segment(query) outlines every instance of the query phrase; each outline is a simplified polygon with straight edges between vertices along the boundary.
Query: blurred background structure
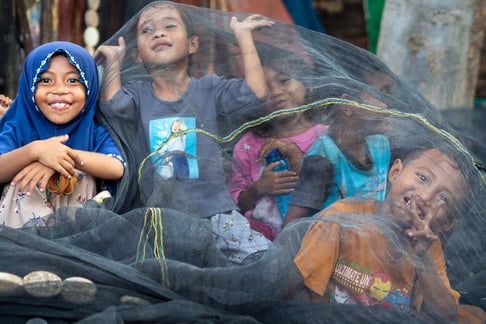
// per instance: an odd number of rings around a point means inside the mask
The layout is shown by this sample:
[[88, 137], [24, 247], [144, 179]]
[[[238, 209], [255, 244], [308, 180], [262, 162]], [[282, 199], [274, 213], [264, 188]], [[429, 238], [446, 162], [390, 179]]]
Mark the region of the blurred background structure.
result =
[[[430, 0], [425, 8], [422, 0], [404, 1], [398, 0], [235, 0], [177, 0], [176, 2], [226, 11], [258, 13], [279, 20], [329, 34], [376, 54], [385, 61], [396, 74], [406, 81], [410, 80], [426, 98], [441, 110], [460, 109], [480, 109], [486, 105], [486, 45], [484, 41], [484, 32], [486, 24], [486, 0]], [[63, 40], [77, 43], [92, 51], [117, 31], [120, 26], [151, 0], [3, 0], [0, 5], [1, 34], [0, 41], [0, 55], [2, 63], [0, 67], [0, 92], [13, 98], [17, 89], [18, 80], [25, 55], [38, 45], [53, 40]], [[439, 48], [437, 43], [448, 46]], [[437, 38], [442, 38], [443, 42], [436, 42]], [[443, 91], [444, 87], [452, 91]]]

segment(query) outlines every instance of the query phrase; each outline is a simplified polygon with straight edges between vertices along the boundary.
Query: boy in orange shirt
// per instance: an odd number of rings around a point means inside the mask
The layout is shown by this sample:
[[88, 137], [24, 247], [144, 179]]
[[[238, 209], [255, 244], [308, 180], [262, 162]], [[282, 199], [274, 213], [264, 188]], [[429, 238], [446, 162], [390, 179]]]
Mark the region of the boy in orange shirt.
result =
[[460, 294], [451, 288], [446, 272], [445, 262], [440, 238], [449, 234], [457, 223], [456, 218], [467, 199], [465, 178], [459, 167], [459, 163], [444, 151], [435, 148], [420, 150], [407, 156], [404, 160], [397, 159], [390, 168], [389, 175], [390, 186], [385, 201], [350, 199], [340, 200], [311, 218], [292, 222], [260, 260], [242, 267], [203, 269], [167, 260], [170, 288], [192, 299], [224, 305], [237, 305], [260, 300], [287, 299], [381, 307], [404, 314], [418, 313], [426, 318], [477, 321], [486, 319], [481, 309], [474, 315], [458, 304]]

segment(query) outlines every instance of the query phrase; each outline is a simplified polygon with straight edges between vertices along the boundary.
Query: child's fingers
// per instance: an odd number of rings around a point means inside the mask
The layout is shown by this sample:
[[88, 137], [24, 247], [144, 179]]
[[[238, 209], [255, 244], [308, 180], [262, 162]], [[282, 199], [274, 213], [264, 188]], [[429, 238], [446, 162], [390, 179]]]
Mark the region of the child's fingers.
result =
[[100, 65], [104, 63], [106, 59], [102, 52], [97, 49], [94, 53], [93, 56], [97, 65]]
[[265, 26], [269, 26], [274, 25], [274, 21], [272, 21], [263, 16], [259, 15], [251, 15], [246, 18], [245, 21], [249, 21], [254, 24], [256, 24], [261, 27]]
[[409, 238], [413, 239], [417, 239], [422, 238], [430, 241], [434, 241], [438, 239], [438, 236], [431, 231], [430, 229], [426, 228], [420, 230], [414, 229], [408, 229], [404, 232]]
[[31, 164], [20, 171], [12, 180], [11, 185], [16, 186], [14, 185], [18, 184], [18, 188], [20, 192], [26, 192], [29, 196], [35, 189], [35, 188], [41, 181], [43, 177], [43, 172], [41, 164]]
[[0, 94], [0, 106], [7, 108], [10, 106], [13, 100], [9, 97], [6, 96], [2, 94]]
[[280, 162], [278, 161], [274, 162], [273, 162], [269, 164], [264, 168], [263, 172], [266, 173], [271, 172], [275, 172], [272, 169], [277, 166], [278, 166]]
[[70, 163], [66, 162], [64, 162], [57, 170], [58, 172], [68, 178], [75, 175], [76, 173], [74, 165]]
[[[32, 179], [28, 184], [27, 188], [26, 189], [27, 195], [29, 195], [29, 196], [34, 192], [36, 187], [39, 187], [40, 189], [39, 183], [34, 179]], [[22, 189], [19, 190], [22, 191]], [[45, 187], [44, 188], [45, 190]]]
[[124, 48], [126, 47], [126, 43], [125, 42], [124, 37], [120, 36], [118, 39], [119, 46]]
[[68, 141], [69, 137], [69, 135], [65, 134], [67, 135], [62, 135], [53, 137], [52, 139], [60, 142], [61, 143], [66, 143]]
[[263, 19], [264, 17], [258, 14], [254, 14], [249, 16], [245, 19], [253, 20], [256, 19]]

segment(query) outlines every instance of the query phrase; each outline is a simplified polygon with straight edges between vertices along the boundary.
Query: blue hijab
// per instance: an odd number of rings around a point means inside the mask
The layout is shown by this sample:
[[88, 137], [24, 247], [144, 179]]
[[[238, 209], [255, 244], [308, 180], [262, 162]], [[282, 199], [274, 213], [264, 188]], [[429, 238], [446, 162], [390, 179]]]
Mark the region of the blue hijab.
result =
[[[95, 125], [95, 117], [99, 88], [98, 72], [95, 60], [84, 48], [70, 42], [56, 41], [39, 46], [30, 53], [25, 60], [16, 98], [5, 114], [0, 120], [0, 155], [23, 146], [35, 140], [41, 140], [56, 136], [68, 134], [70, 140], [65, 144], [74, 149], [89, 151], [98, 151], [96, 138], [100, 135], [101, 128]], [[41, 74], [48, 68], [52, 56], [58, 53], [65, 55], [73, 66], [79, 71], [81, 83], [86, 87], [86, 100], [84, 109], [69, 123], [62, 125], [53, 124], [45, 117], [35, 103], [34, 97]]]

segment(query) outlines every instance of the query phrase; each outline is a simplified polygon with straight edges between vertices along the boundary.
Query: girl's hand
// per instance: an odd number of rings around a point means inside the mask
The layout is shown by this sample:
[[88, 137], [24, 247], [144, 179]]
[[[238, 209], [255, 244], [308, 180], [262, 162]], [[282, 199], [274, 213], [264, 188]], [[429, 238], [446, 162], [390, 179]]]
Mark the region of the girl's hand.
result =
[[118, 41], [119, 45], [118, 46], [112, 45], [102, 45], [97, 48], [93, 55], [97, 63], [100, 64], [106, 59], [108, 66], [114, 63], [118, 63], [121, 64], [125, 56], [126, 50], [126, 46], [125, 41], [123, 37], [119, 37]]
[[259, 195], [269, 194], [270, 195], [287, 194], [293, 192], [296, 184], [298, 180], [298, 177], [296, 173], [292, 171], [280, 171], [276, 172], [271, 170], [277, 166], [279, 162], [273, 162], [265, 167], [260, 178], [254, 184], [258, 194]]
[[51, 176], [55, 174], [54, 170], [38, 162], [34, 162], [21, 170], [12, 180], [11, 185], [14, 186], [18, 183], [20, 192], [26, 192], [27, 195], [30, 196], [36, 186], [43, 192], [46, 188], [48, 182]]
[[68, 178], [71, 176], [75, 176], [76, 165], [81, 166], [84, 164], [75, 151], [64, 144], [69, 139], [69, 135], [62, 135], [43, 140], [34, 141], [30, 144], [32, 151], [38, 162]]
[[235, 35], [236, 36], [249, 32], [251, 33], [254, 29], [265, 27], [270, 27], [274, 25], [274, 22], [260, 15], [251, 15], [244, 18], [241, 22], [234, 16], [231, 18], [230, 27]]
[[263, 163], [265, 157], [271, 152], [275, 149], [278, 149], [282, 155], [286, 157], [290, 164], [290, 168], [298, 175], [300, 172], [303, 156], [303, 154], [296, 144], [292, 142], [288, 142], [273, 138], [268, 138], [264, 144], [260, 149], [256, 160]]

